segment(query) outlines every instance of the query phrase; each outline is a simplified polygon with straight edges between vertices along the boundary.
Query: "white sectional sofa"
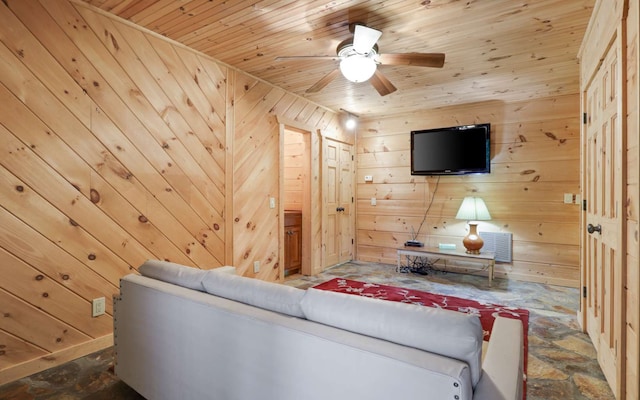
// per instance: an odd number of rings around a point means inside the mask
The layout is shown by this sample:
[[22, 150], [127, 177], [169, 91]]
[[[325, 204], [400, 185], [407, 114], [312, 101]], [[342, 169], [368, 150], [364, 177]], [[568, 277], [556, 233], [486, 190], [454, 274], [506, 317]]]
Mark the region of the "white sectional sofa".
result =
[[130, 274], [121, 280], [119, 296], [114, 299], [114, 331], [116, 358], [115, 372], [120, 378], [147, 399], [284, 400], [374, 399], [495, 400], [522, 400], [523, 337], [521, 321], [496, 318], [487, 352], [482, 363], [482, 330], [477, 317], [456, 312], [314, 289], [304, 290], [226, 273], [230, 268], [205, 271], [159, 261], [149, 261], [139, 268], [141, 275]]

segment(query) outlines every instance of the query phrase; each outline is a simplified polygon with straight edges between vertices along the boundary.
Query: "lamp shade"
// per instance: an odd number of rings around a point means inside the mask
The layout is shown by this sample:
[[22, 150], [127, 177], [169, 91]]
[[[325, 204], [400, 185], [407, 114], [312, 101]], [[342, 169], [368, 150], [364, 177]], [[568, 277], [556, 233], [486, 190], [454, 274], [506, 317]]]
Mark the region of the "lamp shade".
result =
[[470, 221], [486, 220], [490, 220], [491, 216], [482, 198], [476, 197], [465, 197], [461, 205], [455, 218], [458, 219]]
[[339, 67], [345, 78], [352, 82], [362, 82], [366, 81], [372, 77], [376, 70], [377, 66], [374, 60], [366, 55], [354, 54], [343, 59], [340, 63]]

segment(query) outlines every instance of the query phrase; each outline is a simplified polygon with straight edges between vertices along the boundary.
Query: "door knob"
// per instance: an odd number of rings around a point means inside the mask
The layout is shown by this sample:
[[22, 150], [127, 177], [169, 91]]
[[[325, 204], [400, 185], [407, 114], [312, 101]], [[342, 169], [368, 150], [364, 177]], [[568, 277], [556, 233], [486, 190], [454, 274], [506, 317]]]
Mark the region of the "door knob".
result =
[[602, 229], [600, 224], [599, 224], [596, 226], [593, 225], [589, 223], [587, 227], [587, 231], [591, 234], [595, 232], [600, 232], [598, 233], [602, 234]]

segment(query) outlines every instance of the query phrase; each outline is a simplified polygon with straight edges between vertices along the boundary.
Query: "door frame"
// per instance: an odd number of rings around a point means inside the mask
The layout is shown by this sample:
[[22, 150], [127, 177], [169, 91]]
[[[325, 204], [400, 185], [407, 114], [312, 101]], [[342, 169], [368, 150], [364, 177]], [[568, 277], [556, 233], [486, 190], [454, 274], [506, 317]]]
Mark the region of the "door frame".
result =
[[319, 153], [316, 129], [278, 115], [277, 120], [279, 124], [279, 199], [279, 231], [278, 235], [279, 247], [279, 273], [280, 279], [284, 279], [284, 254], [285, 232], [284, 225], [285, 221], [284, 214], [284, 160], [285, 156], [284, 145], [285, 130], [297, 131], [307, 136], [309, 145], [305, 149], [305, 169], [309, 176], [306, 181], [302, 205], [302, 257], [301, 274], [306, 275], [312, 275], [320, 268], [318, 252], [313, 244], [314, 232], [318, 232], [320, 228], [318, 218], [314, 218], [313, 212], [319, 205], [318, 197], [320, 192], [319, 179], [315, 179], [319, 168], [318, 159], [312, 155]]

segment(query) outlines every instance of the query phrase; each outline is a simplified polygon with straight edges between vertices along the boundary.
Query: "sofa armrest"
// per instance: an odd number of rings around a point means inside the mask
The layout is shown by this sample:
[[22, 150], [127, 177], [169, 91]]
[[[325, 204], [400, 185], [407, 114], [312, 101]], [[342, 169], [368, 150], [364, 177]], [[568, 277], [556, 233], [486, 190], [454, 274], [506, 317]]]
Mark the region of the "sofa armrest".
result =
[[523, 364], [524, 358], [523, 327], [521, 321], [497, 316], [494, 323], [487, 351], [483, 364], [483, 371], [482, 376], [475, 389], [473, 399], [478, 400], [521, 400], [523, 388]]

